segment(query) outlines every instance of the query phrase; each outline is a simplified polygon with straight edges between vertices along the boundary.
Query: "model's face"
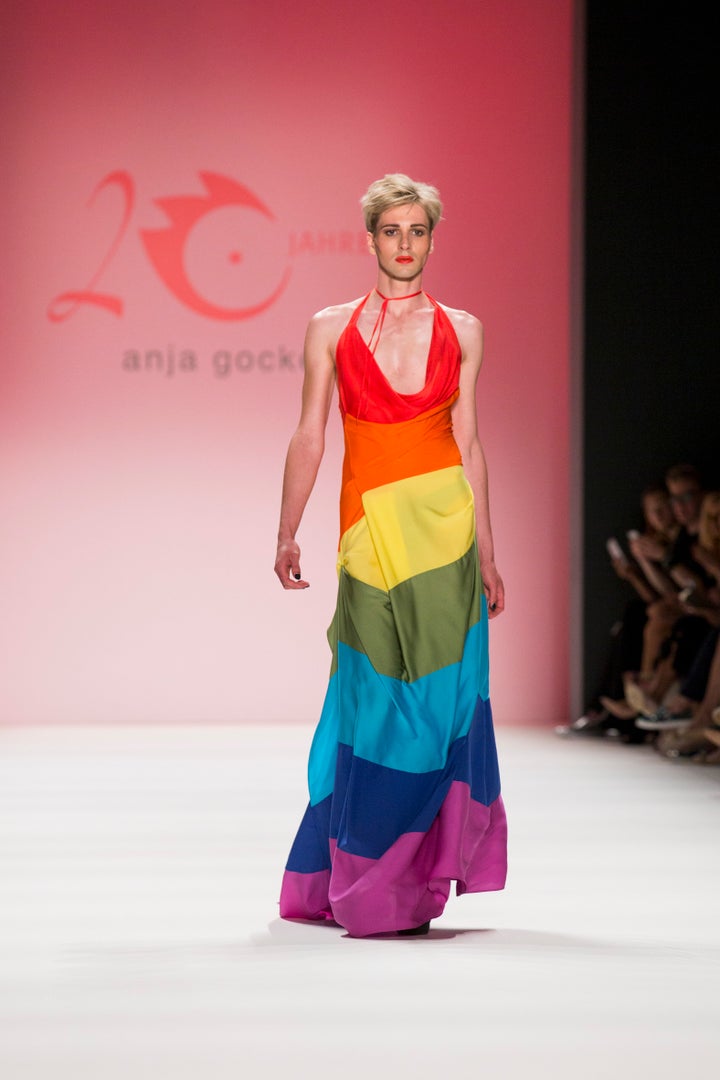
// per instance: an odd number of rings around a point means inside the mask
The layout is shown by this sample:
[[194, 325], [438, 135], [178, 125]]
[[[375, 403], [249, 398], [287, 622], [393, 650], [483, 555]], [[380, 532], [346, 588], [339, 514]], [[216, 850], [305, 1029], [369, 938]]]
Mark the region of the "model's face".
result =
[[674, 515], [677, 521], [684, 526], [694, 526], [698, 521], [702, 497], [698, 488], [691, 481], [678, 480], [669, 482], [668, 486]]
[[645, 518], [649, 526], [659, 532], [664, 532], [672, 525], [674, 518], [673, 512], [669, 497], [661, 491], [644, 496], [644, 510]]
[[389, 277], [399, 280], [410, 280], [420, 274], [432, 249], [432, 240], [427, 215], [423, 208], [414, 202], [390, 208], [380, 216], [374, 234], [368, 233], [368, 248], [377, 257], [379, 266]]

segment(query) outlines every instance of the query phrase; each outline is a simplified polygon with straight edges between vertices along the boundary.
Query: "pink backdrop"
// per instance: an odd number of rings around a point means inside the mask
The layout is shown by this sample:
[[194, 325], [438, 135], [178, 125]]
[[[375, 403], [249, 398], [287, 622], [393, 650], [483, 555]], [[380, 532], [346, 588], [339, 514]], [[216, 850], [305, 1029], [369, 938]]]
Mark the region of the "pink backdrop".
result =
[[374, 0], [361, 5], [279, 1], [128, 4], [123, 0], [10, 3], [3, 48], [5, 135], [2, 360], [2, 721], [19, 723], [310, 720], [319, 715], [330, 659], [324, 635], [334, 605], [340, 432], [333, 410], [326, 459], [300, 535], [309, 591], [285, 595], [272, 574], [282, 463], [298, 411], [301, 348], [306, 321], [318, 307], [359, 296], [374, 284], [374, 266], [364, 249], [358, 200], [369, 182], [388, 171], [402, 170], [439, 186], [446, 208], [425, 278], [426, 288], [445, 303], [474, 311], [486, 325], [486, 359], [478, 390], [481, 431], [490, 470], [494, 533], [510, 607], [491, 632], [492, 693], [497, 723], [556, 722], [566, 716], [568, 692], [568, 418], [572, 0], [419, 0], [406, 13]]

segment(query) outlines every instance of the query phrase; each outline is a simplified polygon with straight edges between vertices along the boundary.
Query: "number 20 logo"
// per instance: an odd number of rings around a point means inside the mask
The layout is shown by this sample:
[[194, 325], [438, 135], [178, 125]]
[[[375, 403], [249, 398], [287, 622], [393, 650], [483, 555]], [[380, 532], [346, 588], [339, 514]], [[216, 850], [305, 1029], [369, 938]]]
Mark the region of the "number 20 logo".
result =
[[[290, 277], [290, 267], [286, 267], [277, 285], [265, 296], [251, 305], [240, 307], [227, 307], [211, 302], [189, 281], [185, 266], [186, 243], [193, 229], [208, 213], [229, 207], [241, 207], [256, 212], [268, 221], [275, 222], [274, 216], [268, 208], [250, 189], [230, 178], [212, 172], [199, 172], [207, 194], [190, 196], [172, 196], [157, 198], [154, 202], [166, 215], [170, 224], [160, 228], [139, 230], [146, 254], [159, 277], [175, 297], [188, 308], [206, 317], [220, 320], [235, 321], [252, 318], [267, 310], [282, 294]], [[53, 298], [48, 307], [48, 318], [54, 322], [65, 321], [86, 304], [119, 316], [123, 315], [124, 303], [120, 297], [99, 290], [97, 285], [118, 251], [130, 225], [135, 205], [135, 185], [131, 176], [123, 169], [108, 174], [97, 184], [87, 204], [90, 208], [101, 191], [113, 187], [119, 190], [123, 200], [120, 220], [112, 240], [95, 273], [85, 288], [65, 291]], [[230, 257], [233, 262], [240, 261], [241, 256], [234, 251]]]

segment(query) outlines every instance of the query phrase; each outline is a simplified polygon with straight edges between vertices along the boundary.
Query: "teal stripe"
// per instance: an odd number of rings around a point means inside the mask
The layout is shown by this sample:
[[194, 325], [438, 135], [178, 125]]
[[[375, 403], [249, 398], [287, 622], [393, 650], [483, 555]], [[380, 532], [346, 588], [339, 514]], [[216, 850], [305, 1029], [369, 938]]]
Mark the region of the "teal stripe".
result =
[[468, 733], [478, 696], [485, 700], [489, 698], [486, 602], [482, 597], [483, 617], [467, 633], [462, 660], [410, 683], [378, 673], [365, 655], [340, 642], [337, 648], [338, 666], [330, 681], [322, 713], [311, 748], [308, 775], [311, 803], [316, 804], [332, 793], [338, 742], [349, 745], [356, 756], [383, 766], [408, 772], [421, 773], [443, 768], [451, 742]]

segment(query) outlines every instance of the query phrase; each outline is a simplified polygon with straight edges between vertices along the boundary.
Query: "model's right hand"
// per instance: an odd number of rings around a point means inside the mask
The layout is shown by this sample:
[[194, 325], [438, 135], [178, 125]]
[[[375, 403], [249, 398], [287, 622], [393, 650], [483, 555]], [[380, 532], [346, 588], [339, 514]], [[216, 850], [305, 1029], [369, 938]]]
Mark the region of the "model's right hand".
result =
[[296, 541], [283, 541], [278, 544], [277, 553], [274, 569], [284, 589], [303, 589], [309, 587], [309, 582], [302, 579], [300, 568], [300, 549]]

